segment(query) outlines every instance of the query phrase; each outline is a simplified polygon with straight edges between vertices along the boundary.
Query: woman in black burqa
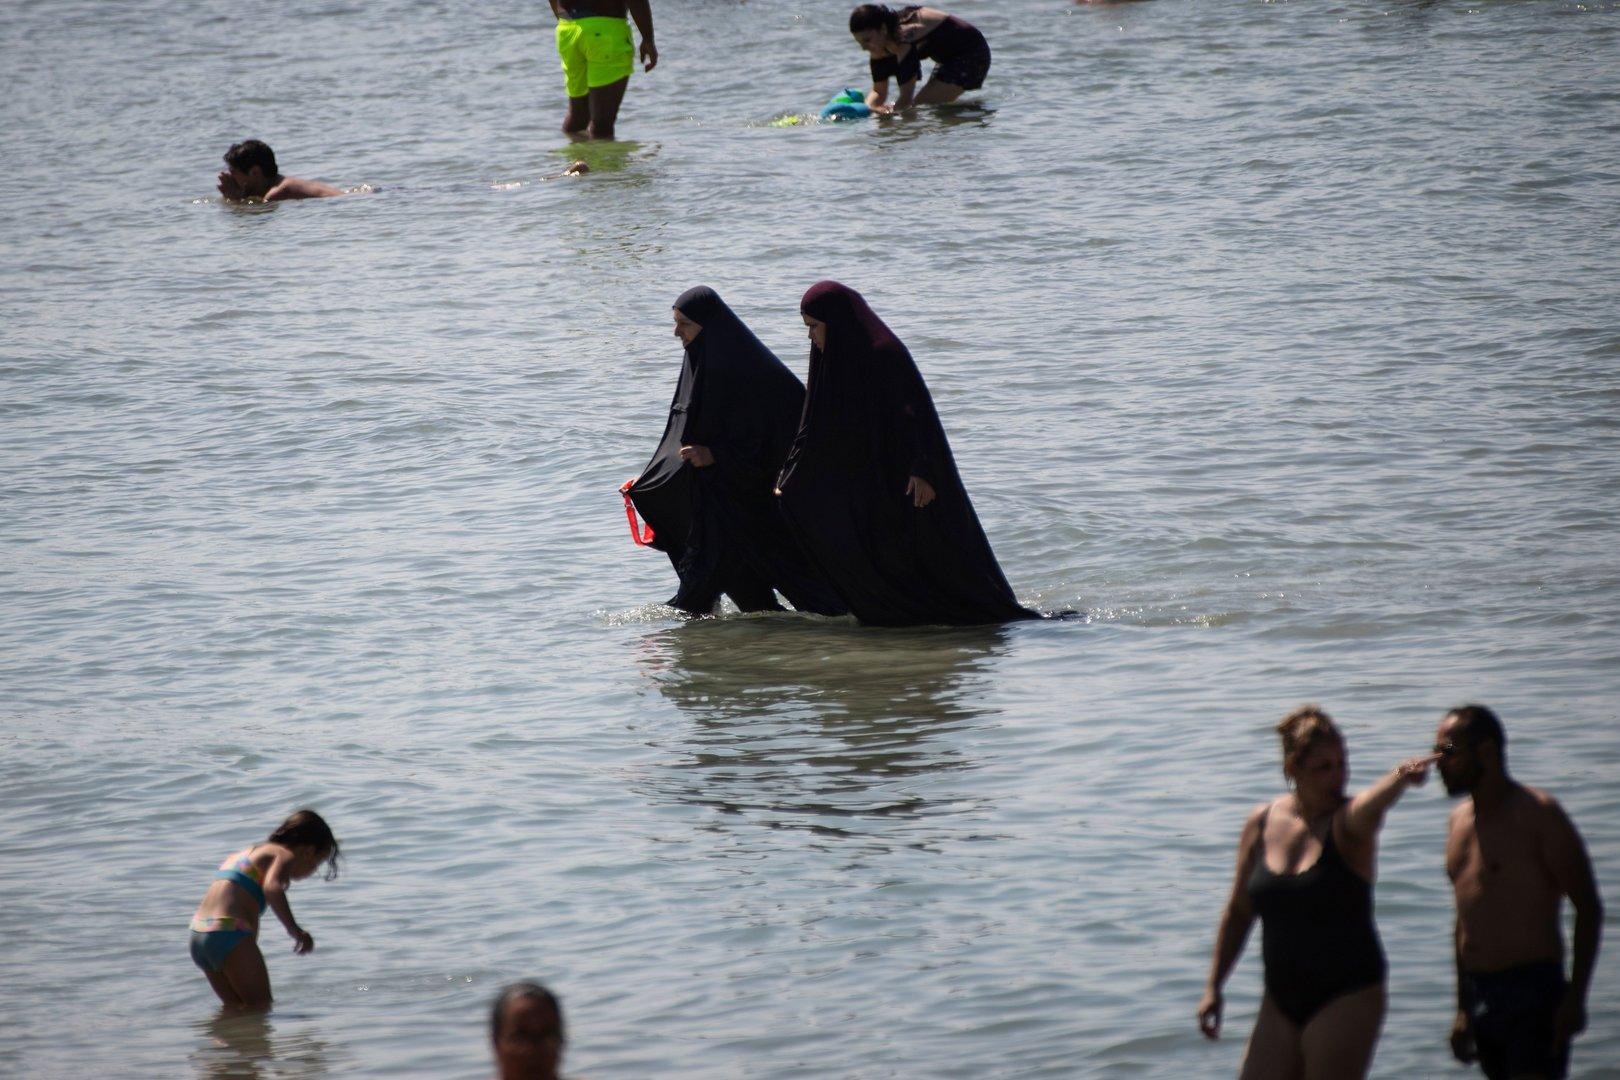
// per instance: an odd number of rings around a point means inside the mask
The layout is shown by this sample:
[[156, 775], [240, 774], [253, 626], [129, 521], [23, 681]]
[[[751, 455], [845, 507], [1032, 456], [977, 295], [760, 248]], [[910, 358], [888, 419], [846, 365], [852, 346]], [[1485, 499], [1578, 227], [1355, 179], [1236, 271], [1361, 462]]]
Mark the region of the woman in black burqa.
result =
[[831, 615], [845, 614], [847, 610], [797, 545], [774, 504], [772, 485], [792, 442], [804, 400], [804, 386], [711, 289], [700, 285], [682, 294], [675, 303], [676, 334], [685, 344], [684, 360], [665, 432], [654, 456], [626, 493], [654, 532], [653, 546], [667, 552], [680, 579], [680, 589], [668, 603], [691, 614], [709, 615], [723, 592], [743, 611], [778, 611], [777, 591], [798, 610]]
[[806, 404], [798, 433], [777, 484], [781, 509], [806, 552], [831, 581], [849, 610], [865, 623], [896, 626], [930, 624], [972, 625], [1040, 617], [1018, 604], [996, 560], [963, 485], [929, 392], [907, 349], [855, 291], [834, 281], [821, 281], [806, 292], [800, 306], [812, 340]]

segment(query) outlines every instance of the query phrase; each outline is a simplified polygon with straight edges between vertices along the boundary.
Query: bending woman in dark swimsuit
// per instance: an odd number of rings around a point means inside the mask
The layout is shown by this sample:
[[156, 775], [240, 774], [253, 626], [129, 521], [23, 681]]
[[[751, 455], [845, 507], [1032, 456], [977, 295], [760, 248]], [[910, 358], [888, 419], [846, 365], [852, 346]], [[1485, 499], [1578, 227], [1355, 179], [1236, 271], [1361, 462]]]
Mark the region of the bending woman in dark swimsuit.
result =
[[[877, 113], [892, 111], [885, 105], [891, 76], [899, 82], [899, 94], [893, 109], [904, 110], [914, 104], [941, 104], [956, 100], [963, 92], [980, 88], [991, 64], [991, 51], [982, 33], [965, 20], [928, 7], [908, 6], [897, 12], [882, 4], [862, 4], [851, 13], [849, 28], [858, 43], [869, 55], [873, 86], [865, 101]], [[914, 91], [925, 58], [936, 62], [930, 78], [920, 91]]]
[[1372, 916], [1377, 837], [1387, 811], [1408, 787], [1422, 783], [1435, 756], [1410, 759], [1352, 799], [1343, 794], [1347, 772], [1344, 740], [1329, 716], [1308, 705], [1286, 716], [1277, 729], [1283, 743], [1284, 771], [1294, 790], [1251, 812], [1241, 834], [1234, 885], [1221, 920], [1209, 980], [1196, 1015], [1206, 1037], [1218, 1038], [1223, 1012], [1222, 985], [1239, 957], [1256, 914], [1263, 922], [1264, 994], [1242, 1069], [1241, 1078], [1361, 1078], [1368, 1073], [1384, 1013], [1386, 964]]

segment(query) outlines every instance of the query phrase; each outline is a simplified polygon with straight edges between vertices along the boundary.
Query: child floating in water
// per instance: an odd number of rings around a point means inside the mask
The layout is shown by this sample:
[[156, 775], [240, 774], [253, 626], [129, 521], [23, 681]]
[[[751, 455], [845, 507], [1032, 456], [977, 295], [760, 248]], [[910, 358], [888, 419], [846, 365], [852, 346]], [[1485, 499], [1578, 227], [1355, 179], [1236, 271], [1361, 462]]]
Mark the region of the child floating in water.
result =
[[[858, 44], [869, 54], [873, 87], [865, 100], [875, 113], [892, 111], [885, 104], [890, 76], [900, 83], [894, 110], [903, 110], [915, 104], [941, 104], [956, 100], [962, 93], [980, 88], [991, 65], [991, 51], [982, 33], [963, 19], [929, 7], [909, 6], [897, 12], [882, 4], [861, 4], [850, 15], [849, 27]], [[915, 91], [923, 58], [935, 61], [935, 68], [921, 91]]]
[[256, 942], [259, 920], [268, 905], [295, 941], [294, 952], [301, 955], [314, 949], [314, 940], [295, 920], [284, 892], [290, 883], [311, 876], [324, 862], [328, 881], [338, 876], [339, 844], [324, 819], [308, 808], [290, 815], [265, 841], [229, 856], [221, 865], [191, 921], [190, 954], [225, 1006], [260, 1011], [270, 1008], [272, 997], [265, 961]]

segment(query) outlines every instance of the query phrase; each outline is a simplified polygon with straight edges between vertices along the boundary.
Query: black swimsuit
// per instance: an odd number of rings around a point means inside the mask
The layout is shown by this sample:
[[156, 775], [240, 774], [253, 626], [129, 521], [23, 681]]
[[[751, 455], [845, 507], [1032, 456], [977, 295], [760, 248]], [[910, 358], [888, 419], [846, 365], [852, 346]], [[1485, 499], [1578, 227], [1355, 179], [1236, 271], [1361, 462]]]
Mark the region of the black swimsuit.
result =
[[1262, 815], [1254, 869], [1246, 886], [1253, 907], [1263, 921], [1264, 989], [1293, 1024], [1303, 1027], [1323, 1006], [1343, 995], [1384, 982], [1387, 967], [1374, 923], [1372, 885], [1351, 869], [1337, 849], [1330, 824], [1320, 857], [1311, 868], [1297, 874], [1277, 874], [1267, 869], [1264, 852], [1264, 830], [1269, 809]]
[[[902, 85], [920, 78], [922, 59], [933, 59], [937, 65], [932, 77], [967, 90], [974, 90], [981, 87], [991, 64], [991, 54], [987, 41], [978, 29], [957, 16], [947, 15], [932, 31], [915, 41], [904, 56], [870, 60], [870, 68], [874, 83], [893, 77]], [[902, 22], [919, 9], [909, 6], [900, 12]]]

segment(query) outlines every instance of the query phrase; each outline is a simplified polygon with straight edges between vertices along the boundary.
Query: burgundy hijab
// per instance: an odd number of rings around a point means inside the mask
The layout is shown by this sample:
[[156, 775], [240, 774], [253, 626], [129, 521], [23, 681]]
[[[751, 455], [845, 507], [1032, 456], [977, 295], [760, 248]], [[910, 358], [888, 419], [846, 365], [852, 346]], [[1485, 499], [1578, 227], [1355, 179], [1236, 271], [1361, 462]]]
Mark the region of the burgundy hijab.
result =
[[[908, 350], [856, 291], [836, 282], [822, 280], [805, 293], [800, 311], [827, 325], [825, 348], [812, 347], [805, 405], [798, 432], [778, 482], [782, 511], [795, 535], [854, 614], [863, 622], [880, 625], [984, 624], [1039, 616], [1018, 604], [999, 567], [964, 488], [928, 389]], [[930, 482], [937, 496], [929, 506], [917, 509], [905, 490], [912, 475]]]

